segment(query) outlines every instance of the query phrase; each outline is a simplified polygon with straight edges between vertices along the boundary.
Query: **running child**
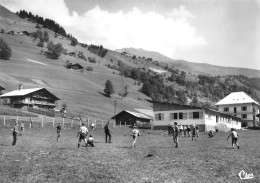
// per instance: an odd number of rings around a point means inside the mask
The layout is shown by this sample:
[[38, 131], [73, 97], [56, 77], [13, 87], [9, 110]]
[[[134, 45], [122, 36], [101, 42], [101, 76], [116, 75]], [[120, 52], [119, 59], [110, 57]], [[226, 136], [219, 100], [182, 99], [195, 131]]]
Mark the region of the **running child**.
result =
[[238, 140], [238, 136], [239, 136], [237, 132], [236, 132], [234, 128], [231, 128], [231, 133], [228, 137], [227, 140], [228, 142], [228, 140], [231, 135], [232, 141], [232, 148], [234, 149], [235, 148], [234, 145], [235, 144], [239, 150], [239, 148], [240, 148], [237, 142]]
[[94, 126], [95, 126], [93, 122], [92, 121], [91, 126], [92, 130], [94, 130]]
[[88, 133], [88, 130], [84, 123], [83, 122], [81, 128], [80, 126], [80, 131], [78, 132], [77, 137], [79, 136], [78, 149], [80, 146], [81, 140], [85, 140], [84, 141], [87, 149], [87, 142], [86, 137]]
[[140, 136], [140, 133], [137, 127], [135, 126], [134, 125], [133, 134], [132, 135], [134, 140], [132, 146], [133, 149], [134, 147], [135, 149], [136, 145], [137, 136]]
[[87, 141], [87, 147], [89, 145], [93, 147], [94, 147], [94, 137], [93, 139], [92, 135], [90, 135]]
[[61, 135], [61, 132], [62, 126], [60, 122], [56, 128], [57, 130], [57, 140], [58, 142]]

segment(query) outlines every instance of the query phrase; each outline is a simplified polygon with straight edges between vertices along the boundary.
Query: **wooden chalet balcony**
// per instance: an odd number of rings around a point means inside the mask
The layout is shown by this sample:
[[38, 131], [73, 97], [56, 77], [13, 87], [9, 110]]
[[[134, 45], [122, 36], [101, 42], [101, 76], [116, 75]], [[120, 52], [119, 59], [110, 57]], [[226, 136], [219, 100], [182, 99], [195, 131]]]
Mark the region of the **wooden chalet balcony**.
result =
[[32, 101], [28, 102], [23, 100], [16, 100], [18, 101], [13, 101], [13, 104], [19, 104], [34, 105], [44, 105], [53, 106], [57, 106], [57, 104], [55, 103], [46, 102], [38, 101]]

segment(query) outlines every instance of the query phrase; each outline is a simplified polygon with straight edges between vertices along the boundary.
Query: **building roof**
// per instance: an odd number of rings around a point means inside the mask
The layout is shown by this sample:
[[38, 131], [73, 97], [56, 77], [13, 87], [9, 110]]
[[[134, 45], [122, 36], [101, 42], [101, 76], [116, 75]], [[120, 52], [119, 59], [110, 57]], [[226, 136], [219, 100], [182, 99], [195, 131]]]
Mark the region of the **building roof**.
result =
[[153, 118], [154, 115], [153, 110], [149, 109], [139, 109], [135, 108], [133, 109], [141, 113], [145, 114], [145, 115]]
[[20, 89], [9, 92], [4, 94], [0, 96], [1, 98], [10, 97], [20, 96], [24, 96], [31, 93], [44, 89], [45, 90], [53, 96], [58, 100], [60, 99], [58, 98], [54, 95], [44, 88], [32, 88], [30, 89]]
[[217, 103], [214, 105], [222, 105], [235, 104], [252, 103], [259, 105], [259, 103], [254, 100], [249, 96], [246, 93], [242, 92], [234, 92], [232, 93], [231, 93], [227, 96], [221, 100]]
[[130, 111], [124, 110], [122, 111], [111, 118], [112, 119], [114, 119], [114, 117], [124, 112], [128, 113], [138, 118], [148, 119], [152, 119], [152, 117], [150, 117], [144, 114]]

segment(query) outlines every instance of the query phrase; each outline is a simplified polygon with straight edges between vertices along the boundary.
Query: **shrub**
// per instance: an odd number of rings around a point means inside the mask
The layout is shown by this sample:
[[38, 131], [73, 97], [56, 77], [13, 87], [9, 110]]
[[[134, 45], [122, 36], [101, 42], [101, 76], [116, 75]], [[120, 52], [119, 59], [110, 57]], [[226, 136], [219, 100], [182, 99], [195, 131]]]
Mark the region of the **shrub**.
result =
[[93, 68], [91, 67], [87, 67], [86, 70], [89, 71], [93, 71]]
[[97, 62], [95, 58], [93, 57], [88, 57], [88, 61], [92, 63], [96, 63]]
[[110, 95], [115, 93], [114, 88], [111, 81], [109, 80], [107, 80], [105, 84], [105, 89], [104, 90], [105, 94], [109, 97], [110, 97], [112, 96]]
[[63, 47], [61, 43], [54, 44], [52, 41], [50, 41], [47, 46], [48, 52], [48, 56], [49, 58], [58, 59], [61, 54], [63, 50]]
[[0, 37], [0, 59], [2, 59], [9, 60], [11, 56], [12, 51], [8, 44]]

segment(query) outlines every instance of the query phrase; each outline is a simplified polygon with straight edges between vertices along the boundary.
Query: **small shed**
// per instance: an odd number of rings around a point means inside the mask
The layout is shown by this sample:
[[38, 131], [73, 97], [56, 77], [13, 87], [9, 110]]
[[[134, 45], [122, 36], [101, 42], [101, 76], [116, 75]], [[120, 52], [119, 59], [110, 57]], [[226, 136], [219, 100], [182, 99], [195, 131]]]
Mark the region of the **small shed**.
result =
[[139, 128], [151, 128], [151, 122], [152, 118], [146, 115], [141, 113], [135, 112], [124, 110], [122, 111], [111, 118], [112, 120], [113, 118], [116, 122], [116, 125], [125, 125], [132, 126], [136, 125]]
[[72, 64], [71, 67], [71, 69], [78, 70], [80, 70], [84, 68], [84, 67], [77, 63], [76, 64]]

